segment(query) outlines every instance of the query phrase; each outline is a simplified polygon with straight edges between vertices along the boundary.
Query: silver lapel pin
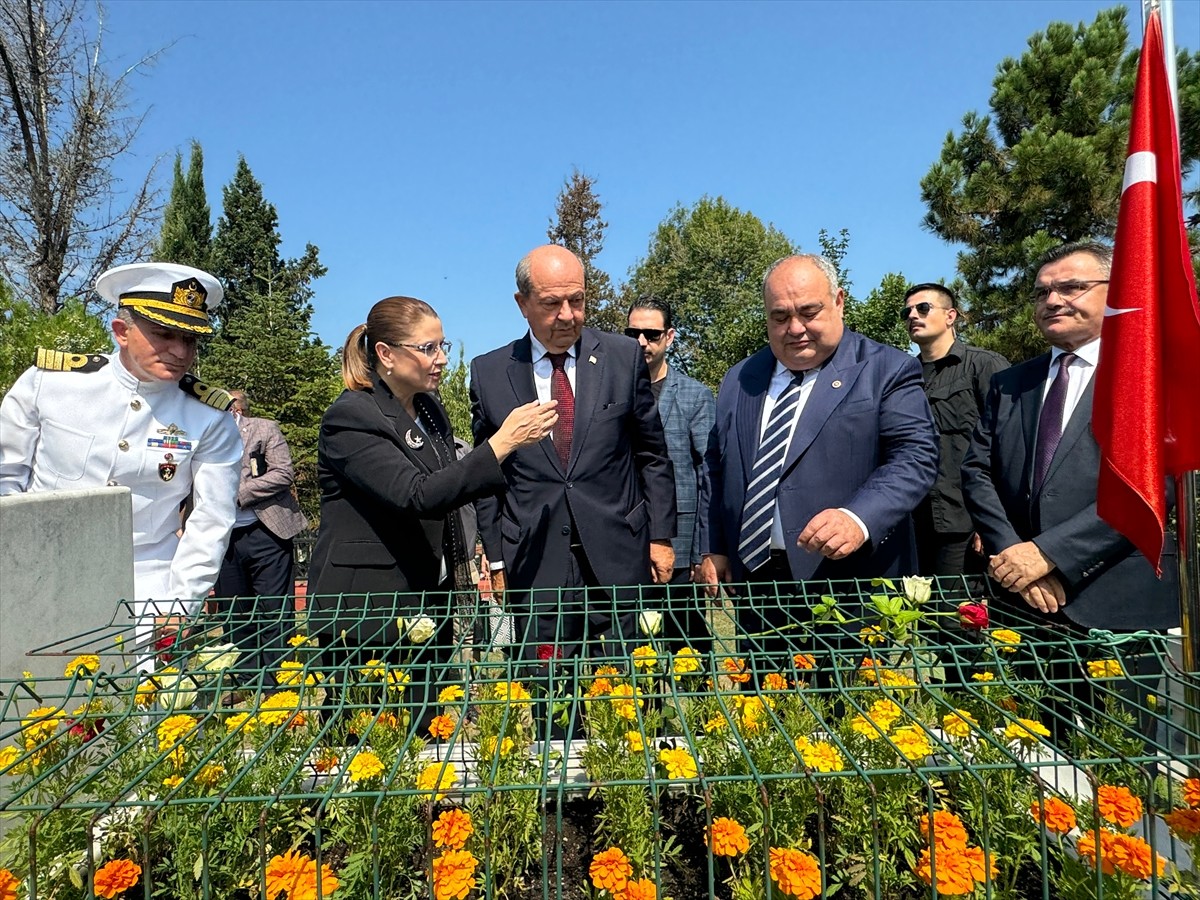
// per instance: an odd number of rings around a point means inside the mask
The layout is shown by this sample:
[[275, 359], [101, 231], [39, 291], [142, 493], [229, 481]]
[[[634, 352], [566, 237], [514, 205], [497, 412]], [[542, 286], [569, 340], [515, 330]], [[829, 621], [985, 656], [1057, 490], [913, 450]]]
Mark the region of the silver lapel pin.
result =
[[424, 446], [425, 440], [418, 434], [414, 434], [413, 428], [406, 431], [405, 441], [408, 446], [413, 449], [420, 449]]

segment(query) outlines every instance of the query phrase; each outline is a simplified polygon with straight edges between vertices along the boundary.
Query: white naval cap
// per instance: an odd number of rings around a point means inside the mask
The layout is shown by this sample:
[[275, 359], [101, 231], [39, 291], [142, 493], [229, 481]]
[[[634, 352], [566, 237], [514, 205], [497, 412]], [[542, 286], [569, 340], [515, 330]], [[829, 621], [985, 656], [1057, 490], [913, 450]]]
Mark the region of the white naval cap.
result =
[[199, 269], [173, 263], [154, 262], [123, 265], [104, 272], [97, 280], [95, 290], [101, 297], [121, 308], [128, 308], [153, 321], [167, 327], [197, 334], [213, 334], [213, 329], [208, 316], [223, 300], [223, 288], [215, 277]]

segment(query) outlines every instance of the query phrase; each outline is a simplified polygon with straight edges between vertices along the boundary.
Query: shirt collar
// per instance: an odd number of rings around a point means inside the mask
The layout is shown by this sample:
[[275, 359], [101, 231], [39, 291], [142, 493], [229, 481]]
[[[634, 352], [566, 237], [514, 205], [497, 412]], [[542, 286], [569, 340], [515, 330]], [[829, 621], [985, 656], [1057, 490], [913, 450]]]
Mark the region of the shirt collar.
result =
[[139, 380], [122, 362], [120, 352], [116, 351], [109, 356], [111, 369], [115, 378], [122, 387], [144, 394], [156, 393], [171, 388], [178, 388], [178, 381], [158, 380], [148, 382]]
[[[549, 352], [543, 344], [538, 340], [531, 330], [529, 334], [531, 345], [531, 357], [533, 362], [538, 362], [549, 355]], [[575, 343], [567, 349], [568, 356], [574, 359], [577, 355]]]
[[[1094, 368], [1098, 363], [1100, 344], [1100, 338], [1097, 338], [1092, 341], [1080, 347], [1073, 351], [1076, 357]], [[1060, 348], [1054, 347], [1051, 352], [1050, 366], [1056, 364], [1060, 356], [1067, 352]]]

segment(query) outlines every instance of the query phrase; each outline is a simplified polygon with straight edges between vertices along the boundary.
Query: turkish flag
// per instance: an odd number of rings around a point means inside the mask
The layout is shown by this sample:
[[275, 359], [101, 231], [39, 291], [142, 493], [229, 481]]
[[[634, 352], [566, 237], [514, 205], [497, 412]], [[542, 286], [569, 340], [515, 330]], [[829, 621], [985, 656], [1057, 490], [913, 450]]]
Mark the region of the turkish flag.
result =
[[1200, 311], [1182, 211], [1181, 169], [1174, 113], [1165, 66], [1161, 26], [1157, 10], [1148, 17], [1135, 89], [1128, 150], [1099, 362], [1095, 380], [1092, 427], [1102, 453], [1097, 496], [1098, 514], [1133, 543], [1160, 573], [1166, 514], [1165, 478], [1200, 468], [1200, 406], [1195, 399], [1200, 385]]

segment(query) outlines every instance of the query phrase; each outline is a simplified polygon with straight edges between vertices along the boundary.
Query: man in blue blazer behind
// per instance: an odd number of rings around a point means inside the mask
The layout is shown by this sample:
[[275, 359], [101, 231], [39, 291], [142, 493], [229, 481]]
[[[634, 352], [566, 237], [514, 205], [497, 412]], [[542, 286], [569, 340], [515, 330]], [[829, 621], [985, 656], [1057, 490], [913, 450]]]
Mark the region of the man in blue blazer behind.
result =
[[[707, 457], [708, 480], [701, 506], [702, 580], [715, 588], [720, 582], [781, 582], [908, 575], [917, 571], [911, 512], [932, 487], [938, 473], [938, 442], [917, 359], [844, 329], [844, 295], [831, 262], [817, 255], [798, 255], [779, 260], [769, 268], [762, 283], [769, 345], [734, 367], [724, 377], [717, 399], [716, 440]], [[751, 634], [798, 621], [773, 602], [774, 585], [749, 589], [749, 596], [737, 601], [740, 627]], [[768, 637], [760, 646], [773, 650], [780, 642]]]

